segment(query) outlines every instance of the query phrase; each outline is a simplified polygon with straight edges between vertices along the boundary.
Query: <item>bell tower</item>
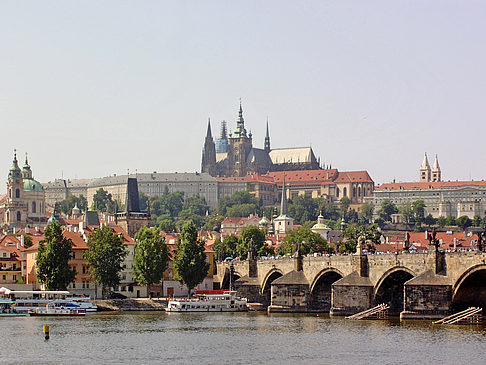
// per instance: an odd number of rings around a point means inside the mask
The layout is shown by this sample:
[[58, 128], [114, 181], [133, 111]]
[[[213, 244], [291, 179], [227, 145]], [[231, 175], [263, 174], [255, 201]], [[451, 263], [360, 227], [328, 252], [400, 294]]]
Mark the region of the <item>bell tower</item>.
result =
[[241, 101], [240, 99], [239, 116], [237, 122], [237, 129], [231, 134], [230, 134], [228, 146], [228, 176], [232, 176], [239, 177], [244, 176], [248, 173], [247, 159], [252, 147], [252, 136], [251, 131], [248, 135], [245, 128]]
[[208, 123], [207, 132], [203, 149], [201, 169], [201, 172], [205, 172], [210, 174], [212, 176], [216, 176], [216, 154], [215, 143], [212, 136], [211, 129], [210, 119], [208, 119]]
[[427, 154], [428, 153], [425, 153], [423, 162], [422, 163], [420, 170], [420, 182], [430, 182], [431, 180], [431, 169], [428, 161]]
[[5, 206], [5, 212], [4, 221], [10, 229], [17, 228], [15, 229], [25, 228], [27, 221], [27, 205], [24, 201], [23, 197], [24, 191], [22, 173], [18, 165], [18, 162], [16, 154], [16, 150], [14, 150], [14, 156], [12, 166], [9, 172], [7, 186], [7, 198]]

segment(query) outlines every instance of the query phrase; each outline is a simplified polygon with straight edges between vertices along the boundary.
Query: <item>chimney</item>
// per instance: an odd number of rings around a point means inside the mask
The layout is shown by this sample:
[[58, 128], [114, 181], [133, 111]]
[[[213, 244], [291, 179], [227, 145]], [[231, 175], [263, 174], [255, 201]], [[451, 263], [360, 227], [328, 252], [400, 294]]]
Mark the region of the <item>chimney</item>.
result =
[[29, 234], [29, 229], [28, 225], [25, 229], [25, 233], [28, 234]]
[[13, 227], [13, 233], [15, 236], [16, 232], [16, 227]]
[[429, 239], [428, 238], [428, 232], [429, 231], [425, 230], [425, 240]]
[[23, 248], [24, 247], [25, 241], [24, 235], [21, 235], [20, 238], [20, 244]]
[[80, 222], [79, 223], [79, 231], [82, 235], [84, 233], [85, 223], [86, 222], [82, 221]]
[[453, 242], [453, 246], [454, 252], [456, 250], [457, 240], [454, 236]]

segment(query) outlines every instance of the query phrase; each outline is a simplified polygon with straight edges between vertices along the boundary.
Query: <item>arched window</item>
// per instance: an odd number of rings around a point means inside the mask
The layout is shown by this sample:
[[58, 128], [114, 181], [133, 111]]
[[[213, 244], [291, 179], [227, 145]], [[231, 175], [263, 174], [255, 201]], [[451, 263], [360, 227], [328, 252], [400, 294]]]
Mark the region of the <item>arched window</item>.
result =
[[18, 198], [20, 198], [20, 190], [18, 189], [16, 189], [15, 193], [15, 197]]
[[9, 216], [9, 212], [6, 212], [6, 219], [8, 223], [10, 217]]
[[13, 190], [9, 189], [9, 198], [12, 198], [12, 191]]
[[347, 196], [347, 189], [345, 186], [343, 189], [343, 197], [346, 196]]
[[34, 200], [32, 203], [32, 213], [36, 213], [36, 203]]
[[361, 195], [361, 187], [358, 187], [358, 197], [362, 196]]
[[19, 210], [17, 213], [17, 221], [21, 221], [21, 214]]
[[353, 187], [353, 197], [356, 197], [356, 187]]
[[336, 197], [340, 198], [339, 197], [340, 193], [340, 189], [338, 188], [336, 188]]

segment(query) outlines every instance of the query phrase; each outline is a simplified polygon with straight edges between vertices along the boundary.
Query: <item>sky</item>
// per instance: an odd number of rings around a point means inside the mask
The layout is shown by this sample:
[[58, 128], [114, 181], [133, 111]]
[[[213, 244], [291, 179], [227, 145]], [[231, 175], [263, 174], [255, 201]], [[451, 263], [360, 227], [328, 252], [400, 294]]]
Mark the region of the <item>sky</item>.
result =
[[393, 181], [416, 181], [424, 153], [428, 152], [430, 165], [438, 154], [444, 180], [480, 180], [486, 178], [485, 164], [486, 28], [486, 3], [482, 1], [447, 0], [399, 1], [281, 1], [43, 1], [3, 1], [0, 16], [0, 113], [2, 141], [0, 145], [0, 168], [6, 181], [15, 148], [22, 164], [27, 151], [35, 179], [44, 182], [60, 178], [89, 178], [139, 172], [193, 172], [201, 170], [201, 155], [208, 119], [211, 118], [213, 136], [218, 136], [221, 120], [227, 120], [229, 130], [234, 131], [241, 97], [246, 129], [253, 132], [253, 145], [262, 149], [268, 117], [272, 148], [311, 146], [322, 163], [341, 170], [367, 170], [377, 184]]

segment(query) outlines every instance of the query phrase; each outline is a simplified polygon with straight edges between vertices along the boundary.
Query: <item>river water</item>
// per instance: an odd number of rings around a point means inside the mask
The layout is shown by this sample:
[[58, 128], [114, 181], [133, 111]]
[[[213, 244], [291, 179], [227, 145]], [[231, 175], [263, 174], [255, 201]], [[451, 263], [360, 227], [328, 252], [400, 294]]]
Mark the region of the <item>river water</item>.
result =
[[[0, 363], [25, 364], [64, 363], [73, 364], [104, 363], [119, 364], [154, 364], [158, 363], [187, 364], [372, 364], [486, 364], [486, 328], [482, 326], [444, 326], [432, 325], [430, 321], [369, 320], [365, 321], [355, 321], [329, 317], [325, 315], [304, 315], [251, 313], [224, 313], [186, 314], [154, 312], [138, 312], [134, 313], [103, 313], [88, 315], [83, 318], [0, 318], [1, 342]], [[44, 341], [42, 326], [46, 324], [51, 326], [51, 339]]]

